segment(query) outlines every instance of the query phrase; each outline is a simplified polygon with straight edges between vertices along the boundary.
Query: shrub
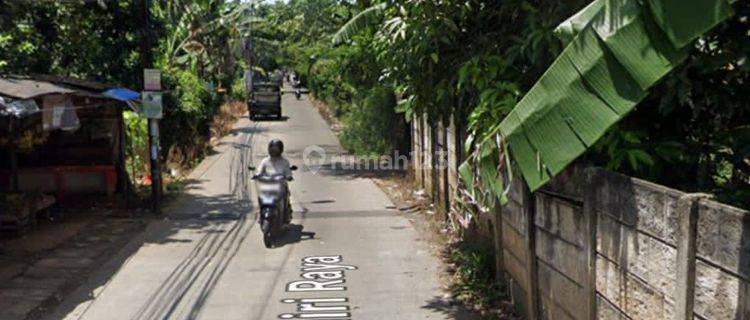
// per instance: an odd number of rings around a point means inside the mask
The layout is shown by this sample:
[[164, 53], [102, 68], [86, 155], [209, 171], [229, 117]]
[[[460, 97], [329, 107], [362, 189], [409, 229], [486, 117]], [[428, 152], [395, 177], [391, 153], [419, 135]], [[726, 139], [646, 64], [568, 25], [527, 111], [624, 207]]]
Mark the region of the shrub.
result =
[[198, 77], [197, 73], [191, 70], [182, 70], [173, 69], [163, 72], [164, 87], [171, 89], [164, 96], [165, 115], [161, 125], [162, 132], [170, 132], [170, 134], [161, 134], [162, 151], [171, 154], [182, 154], [189, 155], [176, 160], [182, 165], [190, 165], [184, 161], [193, 161], [195, 157], [200, 158], [206, 145], [202, 140], [208, 140], [211, 121], [217, 110], [221, 100], [216, 94], [208, 91], [203, 81]]
[[247, 98], [247, 96], [245, 88], [245, 81], [243, 77], [237, 77], [232, 83], [230, 90], [229, 96], [232, 100], [236, 100], [245, 101]]
[[341, 137], [341, 141], [343, 146], [354, 153], [364, 155], [381, 155], [390, 153], [397, 144], [395, 133], [398, 132], [397, 128], [399, 115], [395, 113], [396, 103], [395, 95], [391, 89], [382, 87], [376, 87], [371, 89], [361, 103], [354, 104], [343, 120], [345, 127]]

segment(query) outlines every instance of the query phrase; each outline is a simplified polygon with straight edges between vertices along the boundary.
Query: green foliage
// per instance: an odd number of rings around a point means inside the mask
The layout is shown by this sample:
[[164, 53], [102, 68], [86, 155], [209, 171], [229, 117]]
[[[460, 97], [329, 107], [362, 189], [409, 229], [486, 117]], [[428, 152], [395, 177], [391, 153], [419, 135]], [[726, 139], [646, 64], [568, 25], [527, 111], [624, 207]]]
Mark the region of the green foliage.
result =
[[[372, 10], [365, 10], [368, 19], [356, 19], [338, 32], [353, 48], [361, 44], [354, 36], [357, 31], [365, 35], [376, 29], [372, 43], [382, 70], [378, 77], [407, 99], [398, 109], [408, 114], [427, 112], [432, 120], [456, 113], [471, 133], [468, 142], [481, 141], [489, 136], [518, 100], [539, 78], [566, 44], [556, 39], [553, 30], [563, 21], [585, 6], [589, 1], [539, 1], [532, 3], [524, 1], [375, 1]], [[589, 162], [686, 190], [715, 192], [721, 200], [747, 205], [750, 176], [748, 139], [747, 54], [749, 46], [747, 34], [748, 3], [737, 2], [733, 6], [735, 17], [691, 45], [686, 64], [660, 82], [639, 108], [619, 125], [609, 130], [586, 155]], [[685, 24], [680, 15], [656, 16], [657, 23], [670, 30], [668, 37], [682, 44], [698, 35], [697, 30], [709, 27], [728, 13], [725, 7], [716, 7], [717, 14], [701, 15], [695, 23], [687, 21], [689, 32], [685, 35], [674, 27]], [[603, 8], [602, 3], [591, 7], [590, 12], [570, 20], [559, 30], [568, 43], [581, 32], [593, 16], [592, 12]], [[702, 9], [684, 7], [683, 14], [694, 14]], [[465, 170], [471, 180], [480, 174], [473, 170]], [[533, 165], [539, 160], [529, 158], [520, 162]], [[642, 5], [663, 5], [655, 0]], [[490, 150], [500, 150], [503, 145], [494, 145]], [[369, 22], [369, 27], [362, 24], [358, 20]], [[639, 85], [648, 79], [640, 77]]]
[[127, 111], [123, 114], [125, 124], [125, 128], [127, 136], [127, 144], [126, 148], [127, 158], [126, 168], [130, 177], [135, 179], [147, 175], [148, 169], [149, 154], [148, 145], [147, 119], [133, 112]]
[[[267, 52], [276, 53], [275, 63], [295, 71], [317, 99], [327, 104], [333, 114], [344, 124], [341, 136], [342, 144], [354, 153], [365, 155], [388, 154], [397, 149], [404, 151], [408, 133], [403, 116], [396, 113], [396, 98], [392, 84], [382, 81], [384, 67], [378, 60], [380, 51], [375, 42], [375, 28], [368, 28], [366, 23], [376, 18], [359, 15], [362, 23], [356, 23], [356, 28], [363, 28], [344, 37], [352, 43], [346, 46], [332, 46], [332, 40], [335, 32], [353, 16], [360, 14], [359, 6], [332, 0], [306, 0], [294, 2], [261, 6], [258, 11], [260, 19], [270, 23], [260, 25], [256, 32], [263, 34], [276, 33], [274, 42], [259, 42], [256, 50], [260, 55]], [[260, 62], [265, 65], [272, 64]]]
[[390, 154], [397, 144], [394, 128], [398, 125], [395, 111], [396, 101], [393, 91], [382, 87], [377, 87], [370, 90], [366, 97], [362, 100], [361, 104], [353, 106], [350, 112], [344, 119], [346, 127], [341, 136], [341, 142], [344, 147], [357, 154], [376, 155]]
[[[750, 78], [750, 67], [747, 63], [750, 52], [750, 39], [747, 35], [750, 4], [746, 2], [739, 2], [734, 5], [735, 16], [704, 36], [691, 46], [686, 62], [655, 87], [647, 98], [637, 107], [635, 111], [609, 132], [587, 156], [588, 161], [632, 175], [688, 191], [714, 193], [720, 201], [750, 207], [750, 115], [750, 91], [748, 85]], [[640, 150], [651, 158], [653, 164], [637, 160], [637, 169], [632, 166], [628, 157], [616, 149]], [[636, 136], [625, 139], [626, 134]]]
[[211, 120], [219, 108], [221, 101], [214, 92], [207, 90], [207, 83], [201, 80], [193, 70], [167, 70], [162, 79], [164, 86], [172, 89], [164, 96], [165, 116], [161, 123], [162, 131], [178, 133], [176, 134], [162, 135], [162, 143], [165, 147], [164, 152], [174, 147], [183, 149], [200, 148], [201, 146], [195, 145], [197, 137], [208, 137]]
[[89, 78], [118, 85], [131, 86], [137, 82], [140, 73], [138, 47], [138, 15], [133, 1], [108, 1], [104, 2], [84, 1], [26, 1], [0, 0], [0, 74], [53, 74]]
[[236, 77], [231, 86], [230, 91], [230, 96], [233, 100], [246, 101], [247, 99], [246, 86], [245, 81], [243, 77]]
[[[224, 97], [215, 93], [217, 88], [229, 88], [242, 74], [242, 49], [244, 38], [258, 21], [254, 16], [255, 7], [251, 3], [220, 0], [169, 0], [165, 1], [150, 1], [152, 45], [153, 65], [162, 70], [165, 92], [165, 118], [162, 122], [162, 131], [171, 133], [162, 135], [162, 150], [166, 153], [173, 149], [197, 149], [187, 153], [191, 159], [180, 158], [180, 162], [189, 162], [201, 155], [209, 133], [209, 126]], [[68, 75], [138, 89], [143, 66], [140, 53], [144, 34], [138, 1], [121, 0], [103, 1], [0, 1], [3, 10], [0, 14], [0, 73]], [[137, 169], [143, 160], [137, 145], [129, 154], [131, 164]], [[133, 127], [135, 139], [141, 139], [140, 132]], [[232, 90], [235, 97], [243, 94], [239, 90]], [[135, 117], [130, 120], [135, 127]]]
[[485, 310], [508, 298], [505, 290], [495, 278], [495, 262], [494, 247], [492, 241], [481, 241], [464, 239], [452, 244], [447, 250], [446, 259], [451, 266], [454, 280], [450, 290], [454, 297], [461, 302], [472, 306], [480, 310]]
[[467, 122], [468, 131], [474, 134], [478, 134], [477, 140], [483, 140], [488, 129], [497, 125], [510, 112], [517, 102], [520, 92], [518, 85], [514, 82], [503, 79], [509, 66], [507, 62], [501, 56], [477, 56], [468, 61], [459, 69], [457, 87], [459, 94], [463, 95], [464, 99], [472, 99], [469, 103], [477, 105], [469, 115]]

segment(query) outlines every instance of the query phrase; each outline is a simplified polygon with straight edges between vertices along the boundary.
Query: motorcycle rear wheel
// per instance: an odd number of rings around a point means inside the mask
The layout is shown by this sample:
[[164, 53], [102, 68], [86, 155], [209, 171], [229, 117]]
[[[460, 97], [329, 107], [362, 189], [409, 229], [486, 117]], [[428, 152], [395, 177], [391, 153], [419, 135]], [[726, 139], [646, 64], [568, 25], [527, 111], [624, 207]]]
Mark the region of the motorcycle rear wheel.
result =
[[272, 248], [273, 246], [273, 237], [271, 227], [271, 222], [267, 220], [263, 220], [261, 227], [261, 229], [263, 233], [263, 241], [266, 248]]

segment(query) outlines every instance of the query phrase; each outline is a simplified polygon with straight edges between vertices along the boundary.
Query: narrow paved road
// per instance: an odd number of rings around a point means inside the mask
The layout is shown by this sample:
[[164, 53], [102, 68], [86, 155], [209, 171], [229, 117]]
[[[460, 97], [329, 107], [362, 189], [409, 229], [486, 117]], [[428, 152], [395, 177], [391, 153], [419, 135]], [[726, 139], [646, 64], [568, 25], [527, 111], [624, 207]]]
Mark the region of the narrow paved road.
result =
[[[204, 160], [192, 174], [186, 192], [166, 210], [165, 220], [151, 223], [144, 234], [124, 248], [118, 257], [100, 268], [96, 274], [49, 315], [47, 319], [243, 319], [315, 318], [332, 319], [452, 319], [458, 316], [442, 302], [438, 278], [438, 261], [406, 218], [398, 216], [385, 194], [370, 180], [325, 166], [317, 173], [303, 166], [302, 153], [309, 145], [319, 145], [330, 155], [342, 152], [337, 139], [306, 98], [299, 101], [290, 94], [283, 97], [285, 121], [252, 122], [245, 118], [238, 123], [232, 135], [223, 139], [215, 154]], [[248, 165], [257, 163], [265, 154], [267, 142], [273, 138], [279, 138], [286, 142], [286, 156], [301, 168], [295, 175], [296, 181], [291, 184], [295, 219], [277, 248], [265, 249], [255, 219], [257, 213], [253, 186], [249, 181]]]

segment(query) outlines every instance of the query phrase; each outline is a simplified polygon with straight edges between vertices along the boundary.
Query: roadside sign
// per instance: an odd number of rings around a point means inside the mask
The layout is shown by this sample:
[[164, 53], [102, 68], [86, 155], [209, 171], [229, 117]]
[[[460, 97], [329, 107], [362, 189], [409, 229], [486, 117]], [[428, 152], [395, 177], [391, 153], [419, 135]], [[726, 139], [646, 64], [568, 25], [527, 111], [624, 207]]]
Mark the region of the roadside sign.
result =
[[144, 90], [149, 91], [161, 91], [161, 75], [160, 70], [156, 69], [144, 69]]
[[142, 94], [142, 98], [143, 112], [146, 117], [150, 119], [160, 119], [163, 117], [163, 113], [162, 92], [155, 92], [143, 91]]

